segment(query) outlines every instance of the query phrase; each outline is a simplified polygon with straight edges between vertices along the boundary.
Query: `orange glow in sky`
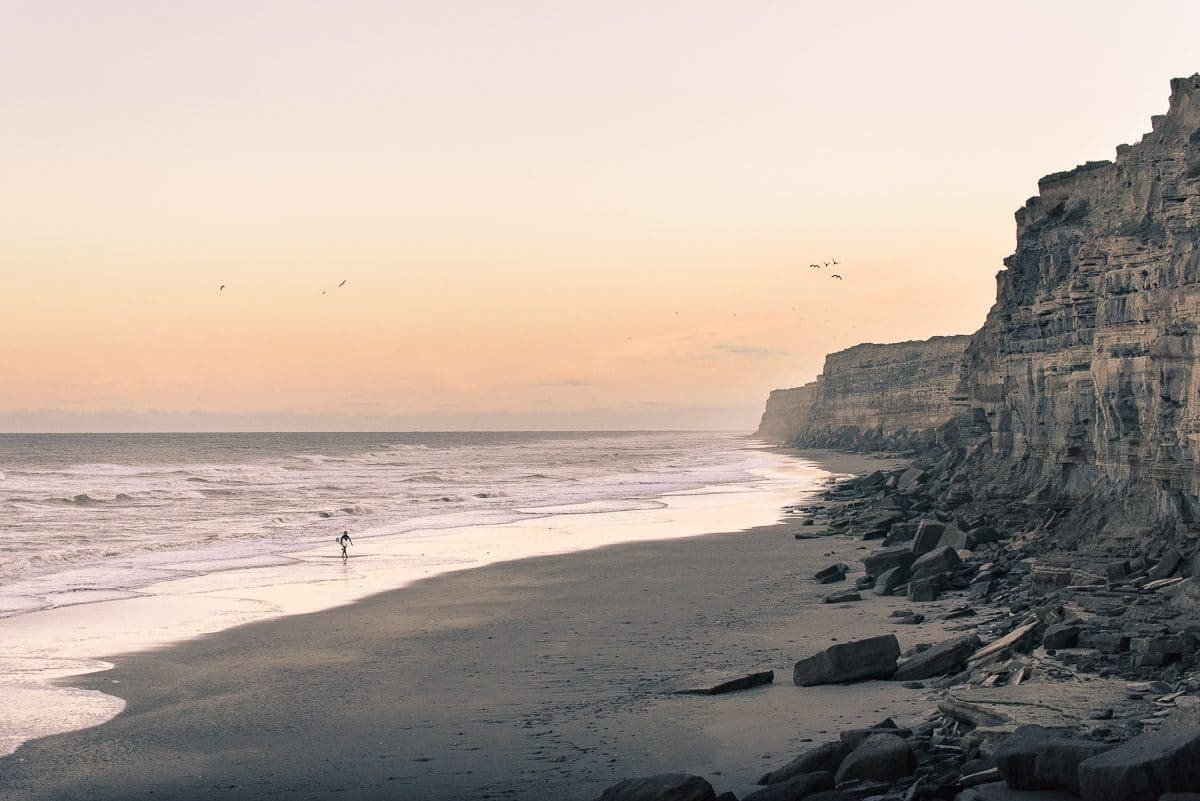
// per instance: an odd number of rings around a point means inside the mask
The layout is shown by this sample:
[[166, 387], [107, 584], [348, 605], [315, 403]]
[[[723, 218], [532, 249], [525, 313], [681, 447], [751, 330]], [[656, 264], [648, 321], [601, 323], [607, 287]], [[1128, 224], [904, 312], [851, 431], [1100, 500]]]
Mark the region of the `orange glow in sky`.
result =
[[[768, 390], [811, 380], [827, 352], [865, 341], [892, 341], [974, 331], [994, 298], [994, 275], [1013, 245], [1013, 214], [1043, 174], [1112, 155], [1116, 145], [1137, 140], [1166, 105], [1169, 78], [1200, 70], [1200, 6], [1193, 2], [1105, 3], [505, 2], [19, 2], [7, 3], [0, 32], [0, 159], [5, 189], [0, 195], [0, 377], [0, 430], [174, 429], [753, 428]], [[837, 258], [843, 282], [807, 265]]]

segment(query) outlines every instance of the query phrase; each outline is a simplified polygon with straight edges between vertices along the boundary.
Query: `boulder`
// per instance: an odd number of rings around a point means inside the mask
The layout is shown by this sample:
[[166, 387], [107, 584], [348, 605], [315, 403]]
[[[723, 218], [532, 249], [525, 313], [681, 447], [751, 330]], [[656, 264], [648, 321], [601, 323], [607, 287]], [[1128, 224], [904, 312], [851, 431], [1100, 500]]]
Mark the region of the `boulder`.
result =
[[881, 544], [885, 547], [890, 547], [900, 545], [911, 542], [915, 534], [916, 525], [909, 523], [898, 524], [893, 525], [888, 534], [883, 540]]
[[832, 774], [828, 772], [812, 772], [814, 773], [801, 774], [780, 782], [769, 784], [765, 787], [746, 796], [742, 801], [798, 801], [812, 797], [814, 794], [834, 789], [834, 779]]
[[868, 738], [877, 734], [889, 734], [906, 739], [912, 736], [913, 730], [899, 727], [889, 720], [888, 725], [878, 724], [870, 728], [846, 730], [839, 733], [839, 738], [847, 747], [848, 752], [854, 750]]
[[897, 489], [903, 492], [907, 492], [914, 488], [925, 480], [927, 476], [926, 471], [920, 469], [915, 467], [910, 467], [902, 472], [898, 477], [897, 482]]
[[915, 602], [926, 602], [936, 600], [940, 592], [941, 582], [935, 579], [911, 580], [907, 588], [907, 600]]
[[1003, 539], [1003, 535], [991, 526], [984, 525], [972, 529], [966, 532], [965, 541], [965, 547], [969, 550], [974, 550], [983, 545], [997, 542]]
[[885, 571], [877, 577], [874, 587], [874, 592], [876, 595], [883, 596], [891, 595], [906, 583], [908, 579], [908, 569], [902, 565], [898, 565]]
[[793, 680], [797, 686], [844, 683], [872, 679], [888, 679], [896, 669], [896, 661], [900, 654], [899, 643], [894, 635], [890, 634], [871, 638], [834, 645], [795, 664]]
[[822, 600], [822, 602], [828, 604], [859, 601], [863, 598], [857, 590], [843, 590], [845, 591], [836, 592], [826, 596]]
[[926, 518], [919, 521], [910, 547], [913, 554], [921, 556], [935, 549], [938, 545], [948, 525], [935, 519]]
[[899, 566], [909, 567], [917, 557], [907, 547], [898, 546], [896, 547], [879, 549], [862, 559], [867, 575], [878, 576], [890, 569]]
[[822, 772], [833, 773], [850, 750], [841, 740], [826, 742], [805, 751], [800, 754], [784, 766], [768, 773], [759, 779], [758, 784], [773, 784], [788, 780], [802, 774]]
[[950, 674], [959, 671], [967, 660], [979, 648], [981, 641], [976, 634], [965, 634], [941, 642], [931, 648], [915, 655], [900, 665], [891, 678], [896, 681], [912, 681]]
[[909, 743], [901, 737], [886, 732], [868, 737], [843, 760], [836, 774], [837, 783], [853, 780], [874, 780], [890, 782], [912, 775], [916, 769], [917, 761], [915, 753]]
[[698, 776], [679, 773], [669, 773], [637, 778], [626, 779], [609, 787], [598, 797], [597, 801], [715, 801], [716, 794], [709, 782]]
[[1193, 792], [1200, 788], [1200, 730], [1186, 728], [1180, 731], [1139, 735], [1108, 751], [1085, 760], [1079, 766], [1080, 795], [1087, 801], [1154, 801], [1167, 792]]
[[1039, 789], [1057, 789], [1079, 794], [1079, 765], [1087, 759], [1110, 750], [1112, 745], [1099, 742], [1070, 738], [1057, 738], [1043, 742], [1034, 762], [1034, 777]]
[[910, 581], [933, 578], [953, 574], [961, 566], [962, 561], [953, 547], [940, 547], [922, 556], [910, 565]]
[[1082, 627], [1072, 623], [1061, 623], [1049, 627], [1043, 636], [1043, 647], [1054, 650], [1075, 647]]
[[948, 523], [938, 543], [937, 548], [952, 548], [957, 550], [968, 549], [968, 536], [963, 530], [956, 526]]
[[818, 583], [823, 584], [838, 582], [845, 580], [849, 567], [843, 564], [834, 564], [814, 573], [813, 577]]
[[1170, 577], [1177, 571], [1183, 561], [1184, 557], [1178, 550], [1172, 548], [1168, 550], [1150, 570], [1147, 577], [1151, 581], [1163, 579]]
[[1034, 725], [1024, 725], [1019, 727], [998, 746], [993, 755], [993, 760], [1000, 774], [1011, 788], [1022, 790], [1038, 789], [1035, 771], [1035, 764], [1039, 751], [1045, 744], [1063, 736], [1061, 732]]

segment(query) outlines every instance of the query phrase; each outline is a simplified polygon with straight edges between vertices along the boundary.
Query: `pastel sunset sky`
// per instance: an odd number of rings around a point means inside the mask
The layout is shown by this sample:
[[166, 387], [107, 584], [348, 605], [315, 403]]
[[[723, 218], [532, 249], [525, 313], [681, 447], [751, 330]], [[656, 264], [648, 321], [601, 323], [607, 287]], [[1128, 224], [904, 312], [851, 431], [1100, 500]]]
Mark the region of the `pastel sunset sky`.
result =
[[[0, 0], [1, 192], [0, 197], [0, 430], [754, 428], [768, 390], [812, 380], [826, 353], [864, 341], [886, 342], [974, 331], [994, 298], [994, 275], [1014, 245], [1013, 213], [1044, 174], [1112, 155], [1116, 144], [1136, 141], [1166, 107], [1169, 79], [1200, 70], [1200, 2], [1113, 2], [572, 2], [565, 0], [406, 2]], [[841, 282], [807, 266], [837, 258]]]

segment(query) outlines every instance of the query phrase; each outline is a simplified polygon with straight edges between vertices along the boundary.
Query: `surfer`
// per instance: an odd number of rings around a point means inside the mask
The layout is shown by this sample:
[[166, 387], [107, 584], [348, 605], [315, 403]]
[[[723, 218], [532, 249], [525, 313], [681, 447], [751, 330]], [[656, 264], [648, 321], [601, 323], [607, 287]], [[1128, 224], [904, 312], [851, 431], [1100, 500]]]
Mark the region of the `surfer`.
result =
[[341, 555], [344, 560], [348, 558], [347, 547], [349, 545], [354, 545], [349, 535], [345, 530], [339, 539], [337, 541], [341, 546], [342, 550]]

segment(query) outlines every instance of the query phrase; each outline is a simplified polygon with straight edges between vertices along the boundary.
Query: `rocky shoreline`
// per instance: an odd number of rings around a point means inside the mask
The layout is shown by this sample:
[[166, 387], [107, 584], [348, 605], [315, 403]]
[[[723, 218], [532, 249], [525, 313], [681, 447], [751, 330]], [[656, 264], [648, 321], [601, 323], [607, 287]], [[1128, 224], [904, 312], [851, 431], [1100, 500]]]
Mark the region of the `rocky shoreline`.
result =
[[[848, 537], [868, 545], [860, 566], [833, 563], [814, 572], [812, 582], [832, 585], [826, 603], [871, 603], [872, 596], [905, 595], [912, 608], [894, 613], [896, 627], [922, 625], [935, 608], [954, 636], [902, 651], [894, 634], [838, 643], [816, 653], [798, 656], [792, 681], [799, 687], [882, 679], [937, 693], [937, 704], [925, 718], [902, 726], [889, 717], [868, 728], [842, 731], [836, 740], [818, 743], [760, 779], [761, 788], [740, 801], [876, 799], [880, 801], [1042, 799], [1098, 801], [1182, 801], [1200, 794], [1200, 625], [1191, 617], [1200, 557], [1136, 538], [1124, 548], [1112, 543], [1103, 559], [1071, 560], [1055, 550], [1054, 522], [1026, 509], [987, 514], [966, 503], [952, 510], [945, 505], [948, 464], [917, 462], [901, 469], [875, 472], [833, 485], [820, 499], [786, 510], [799, 522], [793, 537]], [[708, 780], [684, 773], [628, 779], [605, 790], [600, 801], [735, 800], [732, 792], [717, 796]], [[769, 679], [760, 674], [715, 683], [708, 692], [737, 691]]]

